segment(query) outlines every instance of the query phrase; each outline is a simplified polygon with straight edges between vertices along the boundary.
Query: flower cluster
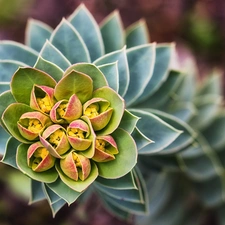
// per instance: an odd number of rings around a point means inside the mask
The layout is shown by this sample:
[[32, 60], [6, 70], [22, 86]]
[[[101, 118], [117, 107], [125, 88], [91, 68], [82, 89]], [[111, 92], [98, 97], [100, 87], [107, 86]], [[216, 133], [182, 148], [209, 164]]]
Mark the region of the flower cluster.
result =
[[[62, 78], [57, 82], [48, 74], [40, 70], [33, 68], [19, 68], [14, 75], [11, 82], [11, 92], [16, 101], [8, 106], [3, 114], [3, 121], [8, 131], [18, 140], [23, 143], [22, 145], [26, 152], [26, 164], [19, 162], [25, 162], [21, 155], [25, 155], [18, 152], [17, 157], [18, 167], [22, 170], [27, 166], [26, 171], [30, 169], [30, 174], [37, 173], [44, 173], [55, 169], [63, 181], [68, 178], [74, 181], [84, 181], [88, 180], [92, 170], [96, 171], [96, 164], [104, 163], [115, 160], [120, 151], [113, 135], [120, 123], [124, 112], [124, 100], [112, 89], [108, 86], [104, 76], [98, 68], [92, 64], [79, 63], [72, 66], [66, 70]], [[89, 74], [88, 70], [84, 73], [80, 71], [80, 67], [91, 68]], [[92, 181], [96, 179], [97, 173], [91, 176]], [[13, 116], [13, 122], [6, 119]], [[23, 81], [25, 74], [27, 79]]]

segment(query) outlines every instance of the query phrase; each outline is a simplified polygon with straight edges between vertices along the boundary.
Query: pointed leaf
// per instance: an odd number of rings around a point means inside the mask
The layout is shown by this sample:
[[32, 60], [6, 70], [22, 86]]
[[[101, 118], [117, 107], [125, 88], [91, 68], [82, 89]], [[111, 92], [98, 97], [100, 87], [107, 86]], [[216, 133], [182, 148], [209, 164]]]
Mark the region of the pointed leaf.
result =
[[134, 176], [132, 171], [126, 174], [126, 175], [116, 179], [117, 182], [114, 181], [116, 180], [110, 179], [106, 179], [102, 177], [99, 176], [96, 180], [95, 182], [96, 182], [102, 185], [103, 186], [119, 190], [130, 189], [137, 189], [137, 187], [134, 180]]
[[98, 66], [98, 67], [104, 75], [107, 81], [109, 86], [117, 92], [118, 92], [119, 88], [119, 80], [118, 63], [116, 62], [112, 63], [110, 63]]
[[44, 23], [40, 21], [33, 19], [29, 19], [27, 25], [25, 33], [25, 41], [26, 45], [30, 47], [39, 52], [45, 43], [46, 40], [49, 39], [53, 30], [51, 27]]
[[77, 31], [67, 20], [63, 19], [53, 32], [51, 36], [50, 41], [70, 62], [72, 64], [79, 62], [90, 62], [90, 58], [88, 50], [83, 40], [80, 35]]
[[46, 196], [43, 190], [43, 185], [42, 183], [35, 180], [31, 179], [31, 194], [29, 203], [31, 204], [42, 200], [46, 199]]
[[56, 84], [56, 81], [50, 76], [46, 73], [42, 71], [38, 70], [34, 68], [30, 68], [26, 67], [28, 68], [19, 68], [14, 75], [11, 82], [11, 87], [12, 93], [16, 100], [21, 103], [26, 103], [24, 104], [30, 105], [30, 97], [32, 89], [34, 84], [37, 85], [43, 85], [54, 88]]
[[27, 151], [29, 147], [29, 145], [24, 144], [20, 144], [18, 147], [16, 157], [17, 165], [20, 170], [31, 178], [38, 181], [46, 183], [50, 183], [55, 181], [57, 179], [58, 175], [55, 169], [55, 168], [50, 169], [44, 172], [34, 172], [29, 166], [28, 168], [27, 159]]
[[46, 60], [51, 62], [55, 64], [63, 70], [66, 70], [71, 64], [67, 58], [54, 46], [48, 41], [46, 41], [40, 52], [39, 56], [40, 56]]
[[98, 175], [98, 169], [96, 165], [92, 161], [91, 166], [91, 171], [89, 175], [86, 180], [82, 181], [80, 180], [76, 181], [71, 179], [67, 176], [65, 175], [61, 169], [59, 164], [57, 162], [56, 167], [56, 168], [62, 181], [69, 187], [75, 191], [77, 192], [81, 192], [83, 191], [91, 185], [97, 177]]
[[46, 185], [55, 193], [66, 201], [69, 205], [73, 203], [82, 193], [76, 191], [70, 188], [58, 178], [55, 182], [47, 184]]
[[64, 72], [62, 69], [53, 63], [44, 59], [40, 56], [37, 61], [35, 65], [34, 64], [34, 68], [41, 70], [45, 72], [50, 75], [53, 79], [58, 82], [62, 77]]
[[107, 81], [104, 75], [94, 64], [86, 63], [78, 63], [73, 65], [66, 70], [64, 75], [66, 75], [70, 73], [73, 70], [83, 73], [89, 76], [93, 81], [93, 88], [94, 90], [101, 87], [106, 86], [108, 86]]
[[120, 49], [125, 45], [124, 40], [123, 24], [122, 23], [121, 18], [118, 11], [114, 11], [104, 19], [100, 25], [102, 37], [103, 39], [105, 50], [106, 53], [112, 52]]
[[1, 139], [0, 146], [0, 155], [4, 155], [5, 153], [6, 148], [6, 144], [10, 136], [0, 125], [0, 135]]
[[20, 142], [18, 142], [15, 138], [11, 137], [10, 137], [7, 142], [6, 145], [6, 150], [2, 160], [2, 162], [11, 166], [15, 168], [18, 168], [16, 162], [16, 157], [17, 147], [19, 146]]
[[61, 199], [60, 196], [59, 196], [49, 188], [46, 184], [42, 183], [42, 187], [45, 194], [50, 205], [51, 205], [60, 200]]
[[166, 78], [168, 74], [172, 52], [174, 49], [174, 44], [170, 44], [165, 45], [161, 44], [156, 46], [156, 56], [154, 70], [151, 78], [144, 91], [141, 96], [140, 95], [139, 101], [142, 101], [146, 99], [150, 96], [156, 91], [158, 90], [158, 89], [162, 84]]
[[129, 111], [130, 111], [136, 115], [136, 116], [141, 117], [137, 124], [137, 128], [148, 138], [154, 142], [139, 150], [139, 154], [147, 154], [159, 152], [172, 143], [182, 132], [182, 131], [176, 129], [158, 117], [149, 112], [142, 110], [133, 109], [129, 109]]
[[107, 54], [101, 57], [94, 62], [97, 66], [115, 62], [118, 62], [119, 80], [119, 94], [123, 97], [125, 94], [127, 90], [129, 83], [129, 70], [127, 58], [126, 54], [126, 50], [124, 47], [123, 49]]
[[136, 124], [140, 118], [133, 114], [127, 110], [125, 109], [123, 116], [120, 123], [119, 127], [125, 130], [129, 133], [132, 133], [136, 125]]
[[142, 94], [145, 88], [150, 80], [152, 76], [155, 62], [155, 43], [151, 44], [134, 47], [133, 47], [127, 50], [127, 56], [130, 74], [130, 81], [127, 92], [126, 93], [124, 97], [127, 105], [128, 106], [135, 102]]
[[22, 63], [24, 63], [30, 66], [33, 66], [37, 60], [38, 54], [36, 51], [22, 44], [12, 41], [0, 41], [0, 60], [13, 60], [18, 61]]
[[105, 163], [97, 163], [97, 164], [99, 171], [99, 175], [104, 178], [114, 179], [119, 178], [125, 175], [130, 172], [137, 162], [137, 151], [135, 143], [131, 136], [125, 131], [121, 129], [117, 129], [112, 135], [117, 145], [119, 152], [116, 156], [116, 159]]
[[130, 25], [126, 30], [126, 43], [128, 48], [134, 47], [138, 45], [146, 44], [150, 42], [150, 39], [148, 30], [147, 25], [145, 20], [141, 19], [139, 21], [135, 22], [136, 23]]
[[[92, 61], [96, 60], [98, 58], [103, 55], [104, 51], [104, 47], [102, 38], [99, 27], [95, 20], [91, 14], [87, 9], [84, 4], [81, 4], [68, 19], [68, 20], [75, 28], [79, 33], [86, 45], [89, 51], [90, 56]], [[86, 25], [84, 27], [83, 23], [84, 24]]]
[[59, 199], [59, 200], [55, 202], [51, 205], [51, 208], [52, 212], [54, 218], [56, 214], [66, 203], [66, 201], [62, 199]]

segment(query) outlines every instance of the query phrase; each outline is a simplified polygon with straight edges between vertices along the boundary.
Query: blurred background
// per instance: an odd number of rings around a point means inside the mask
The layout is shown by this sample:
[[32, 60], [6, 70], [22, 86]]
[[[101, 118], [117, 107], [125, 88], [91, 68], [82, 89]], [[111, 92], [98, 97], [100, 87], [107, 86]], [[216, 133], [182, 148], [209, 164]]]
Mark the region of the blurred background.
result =
[[[219, 0], [122, 0], [118, 1], [114, 0], [21, 0], [0, 0], [0, 40], [14, 40], [23, 43], [27, 19], [31, 17], [42, 21], [54, 28], [60, 22], [62, 17], [66, 17], [71, 14], [78, 5], [83, 2], [99, 24], [109, 13], [117, 9], [120, 11], [123, 22], [125, 28], [136, 21], [142, 18], [146, 20], [150, 33], [151, 42], [176, 42], [177, 50], [181, 60], [187, 55], [191, 55], [195, 58], [200, 76], [208, 73], [214, 68], [218, 68], [225, 72], [225, 0]], [[10, 173], [9, 167], [0, 164], [0, 225], [7, 225], [11, 224], [22, 225], [30, 224], [35, 225], [60, 224], [64, 225], [77, 224], [90, 224], [94, 225], [113, 224], [125, 224], [107, 213], [95, 196], [90, 201], [88, 205], [79, 206], [75, 204], [69, 207], [65, 207], [57, 214], [55, 219], [52, 219], [50, 208], [46, 202], [41, 202], [31, 206], [27, 206], [29, 192], [20, 185], [21, 179], [24, 184], [30, 182], [20, 174], [14, 173]], [[10, 182], [6, 182], [6, 176], [12, 176]], [[85, 211], [89, 212], [87, 218]]]

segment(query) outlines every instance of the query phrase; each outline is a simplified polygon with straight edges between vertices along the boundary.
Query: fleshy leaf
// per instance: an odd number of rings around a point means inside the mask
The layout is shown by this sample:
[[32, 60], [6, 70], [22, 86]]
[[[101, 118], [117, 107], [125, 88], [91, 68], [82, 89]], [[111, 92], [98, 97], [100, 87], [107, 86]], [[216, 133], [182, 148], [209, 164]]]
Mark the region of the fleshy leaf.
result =
[[104, 51], [104, 47], [102, 37], [98, 25], [93, 17], [87, 9], [84, 4], [80, 4], [80, 5], [68, 19], [68, 20], [75, 28], [79, 33], [86, 45], [89, 51], [90, 56], [92, 61], [96, 60], [98, 58], [103, 55]]
[[19, 131], [17, 126], [17, 122], [18, 122], [22, 114], [28, 112], [32, 112], [33, 110], [28, 106], [24, 104], [20, 103], [12, 103], [4, 112], [2, 118], [3, 122], [7, 129], [11, 134], [14, 137], [18, 140], [23, 143], [30, 143], [30, 141], [29, 141], [22, 136]]
[[17, 165], [18, 167], [22, 172], [30, 177], [35, 180], [46, 183], [51, 183], [55, 181], [57, 179], [58, 175], [55, 169], [53, 168], [44, 172], [34, 172], [27, 164], [27, 151], [29, 147], [30, 146], [25, 144], [21, 144], [18, 146], [16, 158], [17, 160]]
[[138, 100], [141, 101], [145, 100], [146, 99], [150, 96], [160, 87], [162, 83], [166, 78], [168, 74], [168, 70], [170, 65], [171, 55], [174, 48], [174, 44], [169, 44], [165, 45], [161, 44], [158, 44], [156, 47], [156, 57], [155, 61], [154, 70], [151, 78], [144, 91]]
[[106, 100], [110, 103], [110, 108], [114, 109], [113, 110], [112, 117], [111, 115], [110, 122], [101, 130], [100, 130], [98, 134], [100, 135], [104, 135], [112, 133], [119, 125], [120, 122], [123, 115], [124, 110], [125, 106], [124, 100], [118, 95], [115, 91], [108, 87], [102, 87], [93, 92], [93, 98], [97, 97], [98, 98], [102, 98]]
[[83, 103], [90, 99], [92, 96], [93, 86], [93, 82], [91, 78], [83, 73], [72, 70], [72, 71], [61, 79], [60, 82], [58, 82], [55, 88], [55, 92], [54, 94], [56, 99], [59, 101], [59, 100], [68, 99], [74, 94], [76, 94], [80, 101]]
[[117, 183], [116, 181], [112, 179], [106, 179], [102, 177], [99, 176], [96, 180], [96, 182], [102, 184], [100, 185], [105, 186], [111, 188], [120, 190], [129, 189], [137, 189], [137, 187], [134, 178], [133, 172], [132, 171], [126, 174], [126, 175], [116, 179]]
[[33, 19], [29, 19], [27, 25], [25, 33], [25, 41], [26, 45], [30, 47], [39, 52], [43, 46], [47, 38], [48, 39], [49, 39], [53, 30], [51, 27], [44, 23], [40, 21]]
[[42, 183], [35, 180], [31, 179], [31, 194], [29, 202], [31, 204], [42, 200], [46, 198], [46, 196], [43, 190], [43, 185]]
[[92, 184], [97, 177], [98, 175], [98, 169], [96, 165], [92, 161], [91, 166], [91, 171], [88, 177], [83, 181], [80, 180], [76, 181], [71, 179], [67, 176], [65, 175], [61, 169], [59, 164], [57, 162], [56, 164], [56, 168], [62, 181], [63, 182], [69, 187], [77, 192], [81, 192], [85, 190], [86, 188]]
[[77, 31], [67, 20], [63, 19], [53, 32], [51, 36], [50, 41], [72, 64], [79, 62], [90, 62], [90, 58], [88, 50], [83, 40], [80, 35]]
[[47, 40], [41, 50], [39, 56], [40, 56], [46, 60], [51, 62], [55, 64], [63, 70], [66, 70], [71, 64], [67, 58], [54, 46]]
[[124, 41], [125, 37], [124, 39], [123, 25], [118, 11], [116, 10], [113, 12], [104, 19], [100, 25], [101, 32], [104, 43], [105, 51], [107, 53], [115, 51], [120, 49], [125, 45]]
[[65, 200], [69, 205], [73, 203], [82, 193], [74, 191], [74, 190], [69, 187], [58, 178], [55, 182], [47, 184], [48, 187], [59, 196]]
[[4, 155], [5, 154], [5, 150], [6, 144], [10, 136], [0, 125], [0, 135], [1, 139], [0, 146], [0, 155]]
[[110, 87], [116, 91], [117, 93], [119, 89], [119, 77], [118, 66], [117, 62], [113, 62], [115, 63], [110, 63], [99, 66], [98, 67], [102, 72], [107, 80], [108, 83]]
[[104, 75], [94, 64], [86, 63], [78, 63], [73, 65], [66, 70], [64, 74], [65, 75], [69, 74], [71, 71], [75, 70], [75, 71], [83, 73], [89, 76], [93, 81], [93, 90], [104, 86], [108, 86], [107, 81], [104, 76]]
[[42, 184], [43, 191], [44, 191], [48, 201], [50, 205], [51, 205], [60, 200], [61, 199], [60, 196], [59, 196], [54, 192], [46, 185], [43, 183]]
[[66, 201], [62, 199], [60, 199], [56, 202], [54, 202], [51, 206], [51, 208], [52, 212], [54, 218], [56, 214], [66, 203]]
[[148, 30], [147, 25], [145, 20], [141, 19], [139, 21], [135, 22], [136, 23], [130, 25], [126, 30], [126, 40], [127, 48], [135, 47], [136, 46], [149, 43], [150, 41], [149, 33]]
[[11, 166], [15, 168], [17, 168], [16, 160], [16, 156], [17, 148], [20, 143], [21, 142], [18, 142], [15, 138], [11, 137], [8, 140], [7, 144], [6, 142], [6, 150], [2, 160], [2, 162]]
[[110, 63], [117, 62], [118, 62], [119, 80], [119, 94], [123, 97], [125, 94], [127, 90], [129, 83], [129, 70], [127, 58], [126, 54], [126, 50], [124, 47], [123, 49], [116, 51], [113, 52], [105, 55], [96, 60], [94, 63], [95, 64], [98, 66]]
[[145, 88], [150, 80], [152, 76], [155, 62], [155, 43], [151, 44], [134, 47], [133, 47], [127, 50], [127, 56], [130, 74], [130, 80], [129, 84], [128, 89], [124, 97], [127, 107], [136, 101], [143, 92]]
[[136, 124], [140, 118], [136, 116], [127, 110], [125, 109], [123, 116], [120, 123], [119, 127], [125, 130], [129, 133], [132, 133], [136, 125]]
[[137, 116], [142, 118], [137, 122], [137, 127], [145, 136], [154, 141], [155, 142], [149, 145], [148, 145], [140, 150], [139, 149], [139, 154], [149, 154], [159, 152], [172, 143], [182, 132], [182, 131], [176, 129], [158, 117], [150, 113], [143, 110], [133, 109], [129, 109], [129, 111], [130, 111], [136, 115]]
[[33, 66], [37, 60], [38, 54], [36, 51], [22, 44], [12, 41], [0, 41], [0, 60], [13, 60], [21, 62], [26, 64], [30, 66]]
[[28, 106], [30, 103], [30, 98], [32, 89], [34, 84], [37, 85], [43, 85], [54, 88], [56, 84], [56, 81], [50, 76], [46, 73], [42, 71], [38, 70], [34, 68], [30, 68], [26, 67], [28, 68], [19, 68], [14, 75], [11, 82], [11, 87], [12, 93], [15, 98], [18, 102], [27, 104]]
[[44, 59], [40, 56], [37, 61], [35, 65], [34, 64], [34, 68], [41, 70], [47, 73], [48, 74], [54, 79], [58, 82], [62, 77], [64, 72], [62, 69], [53, 63]]
[[[117, 159], [104, 163], [96, 163], [98, 167], [99, 171], [99, 175], [104, 178], [114, 179], [119, 178], [129, 173], [136, 164], [137, 160], [137, 151], [135, 143], [131, 136], [126, 131], [121, 129], [117, 129], [112, 135], [117, 145], [119, 152], [115, 157]], [[129, 155], [128, 153], [127, 151], [129, 151]]]

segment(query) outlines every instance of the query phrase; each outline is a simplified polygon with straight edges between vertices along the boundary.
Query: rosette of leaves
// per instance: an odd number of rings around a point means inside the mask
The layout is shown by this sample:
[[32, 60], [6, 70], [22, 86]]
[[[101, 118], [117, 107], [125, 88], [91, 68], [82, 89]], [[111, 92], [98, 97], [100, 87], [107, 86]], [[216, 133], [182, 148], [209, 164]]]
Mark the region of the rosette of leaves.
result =
[[[26, 46], [12, 41], [2, 41], [0, 45], [1, 97], [1, 130], [1, 151], [3, 155], [3, 162], [19, 169], [31, 178], [31, 203], [47, 198], [54, 214], [66, 203], [71, 204], [82, 194], [93, 188], [97, 192], [108, 209], [120, 218], [129, 219], [132, 214], [145, 214], [148, 210], [148, 193], [152, 189], [145, 185], [146, 174], [150, 174], [149, 170], [165, 168], [179, 168], [174, 162], [179, 153], [196, 143], [198, 133], [186, 123], [193, 113], [193, 104], [186, 102], [187, 93], [192, 96], [189, 90], [189, 77], [179, 71], [171, 69], [170, 63], [174, 49], [174, 44], [163, 44], [149, 43], [148, 31], [145, 22], [141, 19], [124, 30], [118, 11], [112, 12], [99, 26], [86, 8], [82, 3], [68, 19], [63, 19], [54, 30], [44, 23], [32, 19], [28, 21], [26, 33]], [[33, 172], [45, 158], [46, 153], [53, 158], [50, 169], [40, 172]], [[75, 180], [71, 178], [70, 161], [74, 167], [84, 168]], [[90, 173], [85, 180], [85, 166], [81, 167], [84, 156], [90, 161]], [[108, 153], [113, 160], [105, 162], [97, 162], [104, 157], [95, 156], [95, 152]], [[36, 137], [30, 141], [30, 134], [29, 121]], [[136, 166], [137, 152], [139, 156], [138, 166]], [[185, 98], [178, 101], [177, 96]], [[104, 151], [107, 147], [110, 146], [110, 150]], [[44, 115], [42, 120], [39, 114]]]

